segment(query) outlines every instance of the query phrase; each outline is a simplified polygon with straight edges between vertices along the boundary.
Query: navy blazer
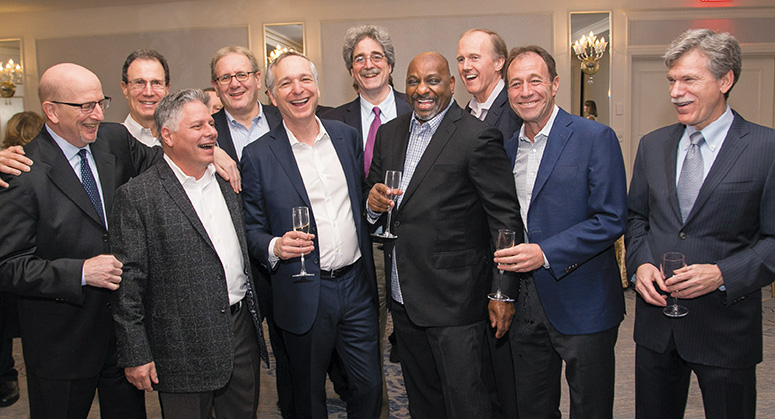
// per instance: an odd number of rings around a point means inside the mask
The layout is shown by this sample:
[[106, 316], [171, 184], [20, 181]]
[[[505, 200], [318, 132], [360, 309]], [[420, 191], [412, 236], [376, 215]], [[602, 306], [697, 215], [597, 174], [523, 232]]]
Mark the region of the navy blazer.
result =
[[[560, 109], [551, 129], [537, 175], [527, 216], [527, 231], [530, 242], [539, 244], [550, 265], [550, 269], [540, 268], [533, 272], [536, 288], [547, 318], [560, 333], [573, 335], [599, 332], [618, 325], [624, 317], [624, 300], [619, 271], [615, 256], [614, 243], [624, 233], [626, 220], [626, 178], [622, 154], [617, 137], [612, 129], [596, 122], [572, 115]], [[518, 152], [518, 133], [504, 144], [513, 163]]]
[[[354, 100], [321, 114], [320, 118], [325, 119], [341, 121], [348, 125], [357, 129], [360, 138], [363, 138], [361, 111], [361, 105], [360, 96], [357, 96]], [[396, 109], [396, 116], [400, 116], [407, 113], [411, 113], [412, 109], [406, 100], [405, 94], [393, 90]]]
[[[245, 210], [249, 254], [272, 272], [272, 289], [275, 321], [280, 328], [296, 334], [306, 333], [312, 326], [318, 309], [320, 284], [319, 247], [315, 217], [284, 126], [280, 125], [245, 148], [241, 165], [243, 184], [243, 203]], [[322, 124], [330, 136], [346, 178], [352, 212], [358, 236], [361, 258], [375, 305], [377, 300], [376, 282], [368, 230], [363, 214], [363, 202], [361, 193], [363, 174], [363, 157], [362, 142], [355, 129], [337, 121], [322, 120]], [[273, 269], [268, 260], [268, 247], [273, 237], [279, 237], [292, 229], [292, 207], [305, 206], [310, 207], [310, 233], [316, 235], [314, 242], [315, 249], [305, 258], [307, 271], [315, 275], [301, 281], [291, 277], [300, 271], [300, 258], [281, 260]]]
[[650, 306], [639, 296], [636, 303], [635, 342], [654, 351], [663, 352], [672, 336], [681, 357], [690, 362], [726, 368], [748, 368], [762, 360], [761, 288], [771, 283], [775, 277], [775, 130], [751, 123], [734, 112], [734, 120], [712, 166], [705, 179], [686, 222], [682, 222], [676, 190], [676, 163], [678, 143], [685, 129], [685, 125], [677, 124], [662, 128], [644, 136], [640, 143], [635, 162], [629, 196], [629, 213], [626, 239], [628, 271], [632, 274], [645, 262], [659, 267], [662, 253], [673, 251], [685, 253], [687, 264], [716, 264], [722, 272], [726, 291], [715, 291], [697, 298], [680, 300], [689, 310], [689, 315], [677, 321], [662, 315], [662, 307]]
[[[217, 141], [217, 145], [227, 153], [235, 162], [239, 162], [235, 147], [232, 140], [225, 108], [223, 108], [212, 115], [215, 128], [218, 134]], [[269, 126], [270, 130], [281, 124], [282, 117], [278, 109], [274, 106], [261, 104], [263, 114]]]
[[[502, 132], [504, 139], [509, 139], [513, 136], [515, 132], [518, 132], [522, 124], [522, 120], [510, 106], [507, 93], [509, 92], [505, 86], [496, 97], [484, 120], [484, 122], [499, 129]], [[470, 113], [471, 107], [467, 104], [465, 110]]]

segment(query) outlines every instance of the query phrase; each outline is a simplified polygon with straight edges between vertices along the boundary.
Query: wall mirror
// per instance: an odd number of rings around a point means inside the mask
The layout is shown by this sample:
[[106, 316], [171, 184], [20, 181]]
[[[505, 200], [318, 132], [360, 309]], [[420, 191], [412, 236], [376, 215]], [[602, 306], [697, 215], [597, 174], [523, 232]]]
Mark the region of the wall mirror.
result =
[[[24, 65], [21, 52], [21, 39], [0, 39], [0, 63], [4, 68], [9, 62], [9, 60], [13, 60], [13, 75], [8, 74], [8, 80], [0, 80], [3, 95], [0, 98], [0, 141], [4, 136], [6, 123], [10, 117], [19, 112], [24, 111], [23, 99], [24, 93], [23, 80], [24, 82], [23, 67]], [[16, 65], [20, 66], [17, 73]]]
[[264, 24], [264, 66], [268, 65], [272, 58], [287, 50], [294, 50], [301, 53], [305, 53], [304, 25], [300, 22], [293, 23]]
[[[589, 108], [585, 112], [585, 103], [592, 100], [596, 109], [596, 121], [610, 126], [610, 105], [611, 41], [610, 12], [571, 12], [570, 17], [570, 38], [569, 42], [571, 61], [571, 69], [572, 113], [586, 117], [589, 112]], [[582, 71], [582, 62], [585, 67]]]

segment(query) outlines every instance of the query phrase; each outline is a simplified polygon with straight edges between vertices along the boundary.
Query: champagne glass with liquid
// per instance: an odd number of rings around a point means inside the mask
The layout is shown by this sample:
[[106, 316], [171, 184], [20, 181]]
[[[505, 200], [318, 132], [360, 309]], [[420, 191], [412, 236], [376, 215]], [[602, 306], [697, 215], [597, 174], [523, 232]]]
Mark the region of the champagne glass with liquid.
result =
[[[385, 184], [389, 189], [387, 197], [395, 201], [397, 196], [393, 193], [395, 189], [399, 189], [401, 184], [402, 171], [387, 170], [385, 178]], [[392, 209], [394, 207], [389, 207], [387, 211], [387, 221], [384, 232], [381, 234], [373, 234], [373, 236], [388, 239], [394, 239], [398, 237], [390, 232]]]
[[[685, 257], [682, 253], [676, 252], [666, 252], [662, 258], [661, 271], [665, 278], [668, 279], [674, 276], [674, 271], [686, 266]], [[688, 310], [685, 306], [678, 305], [678, 300], [676, 297], [672, 297], [673, 304], [669, 305], [662, 310], [664, 314], [669, 317], [677, 318], [685, 316], [688, 314]]]
[[[301, 206], [292, 208], [292, 216], [293, 230], [302, 232], [308, 235], [310, 225], [309, 208], [305, 206]], [[305, 277], [314, 276], [314, 274], [308, 273], [305, 268], [305, 263], [304, 254], [301, 254], [301, 268], [300, 273], [293, 275], [293, 277]]]
[[[515, 231], [508, 229], [498, 229], [498, 236], [496, 246], [497, 250], [506, 249], [515, 246]], [[513, 302], [513, 299], [502, 293], [501, 288], [501, 282], [505, 271], [499, 269], [498, 287], [496, 292], [488, 294], [488, 298], [495, 301], [508, 302]]]

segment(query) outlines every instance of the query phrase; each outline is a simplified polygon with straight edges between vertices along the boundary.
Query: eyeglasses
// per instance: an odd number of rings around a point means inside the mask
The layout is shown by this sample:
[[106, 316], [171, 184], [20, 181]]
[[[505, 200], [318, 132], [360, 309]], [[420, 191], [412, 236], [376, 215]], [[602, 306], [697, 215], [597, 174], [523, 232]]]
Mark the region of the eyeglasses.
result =
[[353, 59], [353, 63], [357, 66], [362, 66], [366, 64], [366, 60], [368, 59], [374, 64], [380, 64], [384, 60], [385, 56], [383, 54], [375, 53], [369, 56], [359, 55]]
[[131, 80], [127, 83], [131, 90], [144, 90], [149, 83], [153, 90], [160, 91], [165, 89], [166, 85], [164, 81], [160, 80], [152, 80], [148, 81], [143, 79], [137, 79]]
[[87, 114], [92, 113], [95, 109], [98, 104], [103, 111], [109, 108], [111, 98], [106, 96], [102, 100], [83, 103], [72, 103], [56, 101], [49, 101], [52, 103], [71, 106], [80, 108], [82, 113]]
[[232, 75], [228, 74], [222, 75], [213, 79], [222, 85], [226, 85], [231, 83], [232, 78], [236, 78], [237, 81], [242, 82], [247, 81], [250, 76], [259, 72], [255, 71], [251, 71], [249, 72], [238, 72]]

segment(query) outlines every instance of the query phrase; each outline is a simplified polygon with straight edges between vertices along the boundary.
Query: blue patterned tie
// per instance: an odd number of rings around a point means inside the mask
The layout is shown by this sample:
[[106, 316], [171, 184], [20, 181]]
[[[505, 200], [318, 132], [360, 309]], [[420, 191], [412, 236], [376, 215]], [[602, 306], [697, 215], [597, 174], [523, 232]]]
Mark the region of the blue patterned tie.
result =
[[100, 193], [87, 159], [87, 151], [84, 149], [80, 149], [78, 154], [81, 159], [81, 178], [82, 184], [103, 224], [105, 226], [105, 221]]
[[703, 182], [703, 175], [704, 171], [703, 158], [700, 151], [700, 146], [705, 139], [700, 131], [690, 134], [690, 139], [691, 143], [687, 151], [677, 186], [677, 193], [679, 201], [682, 218], [684, 223], [693, 206]]

